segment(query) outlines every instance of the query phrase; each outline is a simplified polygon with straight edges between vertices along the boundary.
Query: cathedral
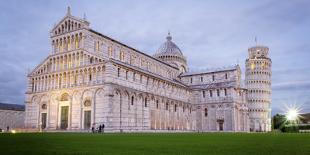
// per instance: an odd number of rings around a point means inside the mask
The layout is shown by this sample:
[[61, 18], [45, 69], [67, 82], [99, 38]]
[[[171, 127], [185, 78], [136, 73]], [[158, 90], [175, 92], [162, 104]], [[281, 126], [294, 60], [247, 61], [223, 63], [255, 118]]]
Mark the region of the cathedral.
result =
[[26, 109], [25, 128], [54, 131], [59, 130], [75, 131], [79, 132], [87, 131], [91, 128], [104, 124], [107, 131], [116, 132], [175, 132], [180, 131], [213, 132], [219, 131], [232, 132], [265, 132], [271, 130], [271, 60], [268, 56], [269, 48], [264, 46], [255, 46], [248, 49], [248, 57], [246, 61], [245, 81], [241, 80], [242, 74], [239, 65], [214, 69], [208, 69], [198, 72], [189, 71], [186, 57], [181, 50], [173, 41], [172, 37], [169, 33], [164, 42], [152, 56], [138, 50], [92, 29], [86, 18], [79, 18], [72, 15], [69, 6], [65, 17], [50, 30], [50, 36], [52, 51], [48, 56], [27, 75], [27, 86], [25, 102]]

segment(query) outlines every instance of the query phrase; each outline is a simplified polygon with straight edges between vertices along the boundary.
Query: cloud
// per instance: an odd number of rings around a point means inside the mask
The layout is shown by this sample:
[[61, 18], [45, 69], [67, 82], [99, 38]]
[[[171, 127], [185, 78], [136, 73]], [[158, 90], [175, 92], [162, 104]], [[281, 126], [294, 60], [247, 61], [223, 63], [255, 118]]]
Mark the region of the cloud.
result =
[[49, 31], [55, 23], [59, 21], [66, 13], [66, 6], [70, 5], [73, 15], [82, 17], [85, 12], [92, 28], [104, 34], [121, 41], [140, 50], [152, 55], [165, 40], [168, 30], [172, 33], [173, 40], [181, 49], [187, 58], [189, 67], [194, 70], [206, 68], [214, 68], [231, 65], [239, 62], [244, 73], [244, 62], [247, 57], [247, 48], [254, 45], [254, 37], [258, 35], [259, 43], [270, 47], [270, 56], [273, 62], [273, 74], [272, 81], [274, 101], [272, 107], [276, 109], [281, 107], [281, 99], [297, 98], [303, 103], [308, 103], [307, 93], [309, 89], [310, 63], [308, 59], [310, 55], [310, 47], [308, 41], [310, 37], [310, 30], [308, 26], [310, 22], [310, 11], [308, 7], [310, 2], [306, 0], [298, 0], [294, 1], [286, 0], [279, 2], [275, 0], [247, 1], [242, 0], [232, 1], [183, 1], [171, 0], [167, 1], [159, 0], [153, 1], [125, 0], [121, 2], [110, 0], [105, 1], [95, 0], [90, 3], [86, 0], [78, 1], [20, 1], [11, 0], [0, 6], [1, 25], [0, 30], [0, 67], [0, 102], [23, 103], [26, 86], [26, 73], [28, 68], [32, 69], [42, 61], [50, 52]]

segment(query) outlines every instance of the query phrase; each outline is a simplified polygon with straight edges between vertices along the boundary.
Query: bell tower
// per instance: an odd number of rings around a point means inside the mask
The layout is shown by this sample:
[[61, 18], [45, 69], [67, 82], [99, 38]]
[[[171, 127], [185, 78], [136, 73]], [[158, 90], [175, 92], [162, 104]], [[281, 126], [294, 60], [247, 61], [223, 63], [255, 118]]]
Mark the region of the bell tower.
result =
[[272, 62], [268, 55], [269, 53], [269, 48], [265, 46], [259, 46], [257, 45], [248, 49], [248, 57], [245, 62], [246, 68], [245, 83], [248, 90], [247, 97], [249, 110], [250, 126], [250, 131], [255, 131], [264, 132], [271, 131], [271, 75], [272, 73], [271, 68]]

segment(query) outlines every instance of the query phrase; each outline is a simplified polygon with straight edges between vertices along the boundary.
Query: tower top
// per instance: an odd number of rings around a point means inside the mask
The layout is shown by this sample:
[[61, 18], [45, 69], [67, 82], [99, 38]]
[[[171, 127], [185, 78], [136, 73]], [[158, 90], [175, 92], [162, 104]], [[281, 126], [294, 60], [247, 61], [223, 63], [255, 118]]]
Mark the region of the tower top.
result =
[[257, 46], [251, 47], [248, 49], [249, 57], [249, 58], [253, 59], [254, 58], [268, 58], [269, 48], [266, 46], [259, 46], [255, 45]]

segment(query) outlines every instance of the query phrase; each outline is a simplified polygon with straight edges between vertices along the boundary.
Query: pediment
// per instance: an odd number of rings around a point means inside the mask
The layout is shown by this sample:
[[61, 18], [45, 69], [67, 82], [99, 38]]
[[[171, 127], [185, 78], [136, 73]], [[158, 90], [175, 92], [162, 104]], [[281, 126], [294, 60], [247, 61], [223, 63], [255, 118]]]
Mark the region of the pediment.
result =
[[47, 58], [43, 60], [40, 64], [35, 67], [36, 68], [32, 70], [28, 75], [38, 75], [44, 73], [48, 73], [51, 66], [51, 63], [48, 56]]
[[68, 11], [65, 17], [56, 24], [50, 32], [52, 36], [59, 35], [72, 31], [73, 31], [85, 28], [89, 28], [89, 24], [91, 24], [87, 21], [86, 20], [84, 16], [84, 19], [79, 18], [71, 15], [72, 14]]

